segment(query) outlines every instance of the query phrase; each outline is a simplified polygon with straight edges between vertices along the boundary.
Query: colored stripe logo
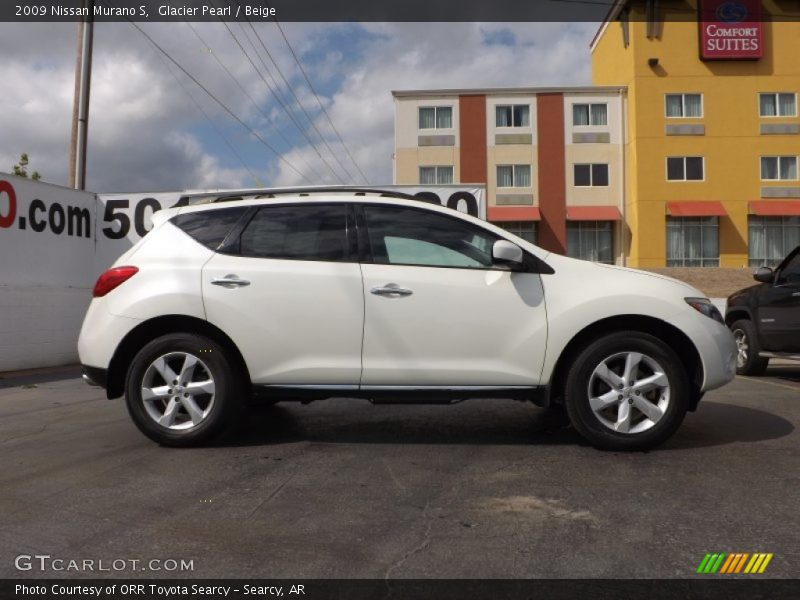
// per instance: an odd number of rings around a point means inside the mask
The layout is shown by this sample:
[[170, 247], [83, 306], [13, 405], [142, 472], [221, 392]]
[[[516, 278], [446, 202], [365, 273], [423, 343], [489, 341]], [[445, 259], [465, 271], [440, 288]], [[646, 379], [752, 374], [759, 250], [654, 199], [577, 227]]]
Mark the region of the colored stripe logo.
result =
[[696, 572], [700, 574], [760, 574], [764, 573], [773, 556], [773, 553], [707, 553], [697, 568]]

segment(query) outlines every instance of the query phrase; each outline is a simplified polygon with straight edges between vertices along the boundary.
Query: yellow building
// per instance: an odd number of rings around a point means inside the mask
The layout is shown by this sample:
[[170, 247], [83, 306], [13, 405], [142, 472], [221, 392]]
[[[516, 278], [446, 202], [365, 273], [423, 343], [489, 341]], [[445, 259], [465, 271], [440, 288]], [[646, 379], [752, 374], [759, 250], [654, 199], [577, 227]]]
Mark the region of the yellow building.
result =
[[[593, 83], [599, 86], [626, 86], [625, 216], [627, 223], [627, 265], [637, 267], [682, 266], [737, 266], [772, 264], [800, 242], [800, 182], [798, 178], [798, 155], [800, 151], [800, 121], [797, 94], [800, 89], [800, 14], [796, 3], [749, 0], [696, 0], [674, 4], [697, 10], [697, 1], [702, 2], [702, 18], [679, 19], [667, 12], [673, 3], [623, 0], [617, 1], [591, 44]], [[773, 16], [793, 11], [793, 18]]]

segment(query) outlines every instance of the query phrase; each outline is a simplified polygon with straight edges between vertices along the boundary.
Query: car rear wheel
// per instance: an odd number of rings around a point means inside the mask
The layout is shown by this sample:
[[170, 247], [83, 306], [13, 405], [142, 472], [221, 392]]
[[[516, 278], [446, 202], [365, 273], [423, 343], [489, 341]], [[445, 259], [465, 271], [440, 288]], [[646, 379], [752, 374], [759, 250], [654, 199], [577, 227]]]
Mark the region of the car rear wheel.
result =
[[755, 328], [750, 320], [743, 319], [733, 323], [731, 327], [737, 347], [737, 366], [736, 373], [742, 375], [761, 375], [765, 372], [769, 362], [769, 358], [759, 357], [760, 347], [757, 340]]
[[170, 334], [158, 338], [147, 344], [135, 357], [129, 370], [126, 385], [126, 401], [129, 413], [137, 426], [146, 436], [162, 445], [173, 446], [194, 446], [209, 442], [234, 421], [242, 404], [242, 382], [220, 346], [208, 338], [191, 334]]
[[683, 364], [667, 344], [655, 337], [641, 332], [629, 331], [603, 336], [590, 344], [580, 352], [567, 375], [565, 402], [570, 421], [579, 433], [597, 448], [620, 450], [642, 450], [658, 445], [672, 435], [682, 422], [689, 405], [690, 386]]

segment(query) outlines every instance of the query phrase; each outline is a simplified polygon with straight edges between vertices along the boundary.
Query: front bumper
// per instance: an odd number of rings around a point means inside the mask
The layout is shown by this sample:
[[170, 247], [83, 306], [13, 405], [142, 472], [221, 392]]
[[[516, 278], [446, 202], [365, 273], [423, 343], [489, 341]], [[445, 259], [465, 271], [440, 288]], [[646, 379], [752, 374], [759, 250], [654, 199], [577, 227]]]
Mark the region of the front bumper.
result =
[[698, 352], [702, 364], [703, 374], [702, 380], [699, 384], [699, 391], [703, 392], [718, 388], [734, 380], [736, 373], [737, 348], [731, 331], [724, 325], [691, 309], [691, 312], [685, 311], [678, 317], [669, 321], [680, 329], [690, 338]]

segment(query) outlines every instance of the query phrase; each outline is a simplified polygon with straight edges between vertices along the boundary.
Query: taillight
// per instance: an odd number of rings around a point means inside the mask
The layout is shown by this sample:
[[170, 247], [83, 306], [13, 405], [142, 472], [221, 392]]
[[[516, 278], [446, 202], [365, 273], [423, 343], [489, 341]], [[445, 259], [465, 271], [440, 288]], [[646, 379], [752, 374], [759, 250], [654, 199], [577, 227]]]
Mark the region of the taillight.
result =
[[138, 272], [138, 268], [131, 266], [123, 266], [110, 269], [100, 275], [93, 289], [93, 297], [103, 297], [117, 287], [123, 283]]

